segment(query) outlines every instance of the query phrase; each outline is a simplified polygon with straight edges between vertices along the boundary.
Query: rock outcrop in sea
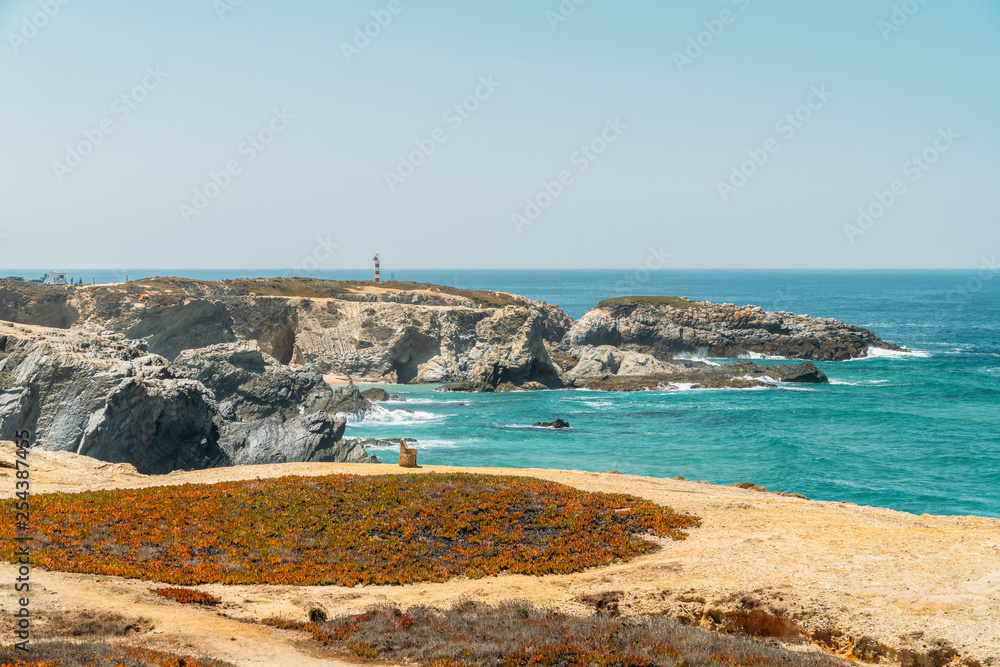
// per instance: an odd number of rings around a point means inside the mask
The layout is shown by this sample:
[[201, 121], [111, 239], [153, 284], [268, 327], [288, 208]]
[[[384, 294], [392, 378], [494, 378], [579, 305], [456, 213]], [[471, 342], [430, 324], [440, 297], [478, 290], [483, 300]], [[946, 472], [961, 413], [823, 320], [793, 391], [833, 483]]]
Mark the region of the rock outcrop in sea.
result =
[[868, 330], [827, 318], [816, 318], [784, 312], [767, 312], [756, 306], [721, 305], [672, 297], [630, 297], [605, 301], [573, 324], [565, 339], [566, 346], [572, 349], [587, 346], [613, 346], [625, 350], [648, 354], [660, 359], [670, 359], [679, 354], [703, 351], [710, 357], [731, 358], [752, 354], [818, 361], [840, 361], [867, 356], [870, 347], [901, 351], [900, 347], [883, 341]]

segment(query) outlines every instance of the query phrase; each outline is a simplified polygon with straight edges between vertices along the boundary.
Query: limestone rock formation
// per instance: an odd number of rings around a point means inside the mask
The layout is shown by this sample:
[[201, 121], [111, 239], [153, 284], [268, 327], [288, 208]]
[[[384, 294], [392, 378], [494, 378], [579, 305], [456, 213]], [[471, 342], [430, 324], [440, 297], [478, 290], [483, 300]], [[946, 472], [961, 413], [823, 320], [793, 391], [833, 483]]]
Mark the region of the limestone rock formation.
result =
[[187, 351], [245, 340], [257, 341], [261, 351], [283, 364], [310, 364], [317, 372], [347, 374], [404, 384], [411, 382], [472, 382], [496, 388], [499, 384], [562, 386], [544, 345], [560, 341], [573, 321], [555, 306], [504, 293], [467, 291], [437, 286], [398, 283], [378, 288], [361, 283], [295, 279], [267, 279], [215, 283], [171, 278], [160, 278], [115, 285], [75, 289], [14, 286], [12, 281], [0, 281], [0, 314], [27, 324], [49, 325], [98, 332], [108, 330], [145, 341], [148, 349], [173, 361]]
[[238, 339], [233, 331], [233, 321], [223, 302], [204, 299], [188, 299], [176, 304], [169, 303], [162, 305], [140, 301], [140, 306], [134, 308], [127, 314], [117, 320], [107, 323], [113, 330], [120, 331], [128, 338], [145, 340], [151, 351], [174, 361], [183, 350], [200, 348], [217, 344], [234, 342]]
[[142, 340], [146, 350], [165, 356], [214, 392], [225, 421], [266, 419], [290, 409], [339, 415], [364, 411], [369, 403], [352, 388], [332, 394], [323, 387], [318, 373], [336, 373], [395, 383], [443, 383], [446, 390], [483, 392], [526, 391], [582, 386], [615, 389], [684, 383], [726, 387], [763, 386], [785, 381], [824, 382], [826, 377], [814, 367], [757, 371], [733, 364], [721, 366], [681, 359], [683, 353], [733, 358], [751, 354], [827, 362], [865, 356], [870, 348], [900, 349], [867, 330], [832, 320], [668, 297], [628, 297], [604, 302], [575, 323], [556, 306], [500, 292], [480, 292], [412, 283], [371, 283], [298, 279], [266, 279], [213, 282], [159, 278], [117, 285], [70, 290], [0, 281], [0, 315], [46, 322], [94, 335], [106, 330]]
[[666, 371], [668, 366], [651, 355], [621, 349], [608, 345], [598, 347], [586, 346], [578, 350], [579, 361], [568, 373], [572, 378], [595, 377], [609, 374], [616, 375], [646, 375]]
[[677, 298], [635, 297], [604, 302], [577, 321], [566, 335], [563, 343], [570, 348], [585, 346], [611, 346], [653, 355], [659, 359], [670, 359], [679, 354], [705, 350], [709, 356], [734, 358], [753, 353], [819, 361], [838, 361], [867, 356], [868, 348], [903, 349], [880, 339], [870, 331], [834, 320], [777, 312], [766, 312], [755, 306], [720, 305]]

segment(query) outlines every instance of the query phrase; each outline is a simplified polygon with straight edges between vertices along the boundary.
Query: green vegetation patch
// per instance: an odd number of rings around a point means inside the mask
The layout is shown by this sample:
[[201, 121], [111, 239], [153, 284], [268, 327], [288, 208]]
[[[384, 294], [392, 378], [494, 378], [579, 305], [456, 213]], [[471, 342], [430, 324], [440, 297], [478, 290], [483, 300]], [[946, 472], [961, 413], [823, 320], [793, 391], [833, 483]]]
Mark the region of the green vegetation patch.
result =
[[[585, 492], [533, 478], [449, 474], [445, 475], [291, 477], [276, 479], [38, 496], [32, 503], [33, 556], [35, 565], [52, 570], [127, 577], [181, 585], [213, 583], [317, 585], [400, 584], [423, 581], [442, 581], [461, 575], [476, 578], [505, 572], [536, 575], [564, 574], [628, 559], [656, 548], [655, 543], [635, 536], [644, 533], [677, 540], [686, 536], [682, 529], [698, 526], [698, 520], [633, 496]], [[0, 525], [4, 559], [14, 561], [12, 522]]]
[[631, 619], [603, 616], [572, 616], [537, 608], [527, 602], [513, 601], [494, 606], [465, 601], [444, 612], [421, 606], [405, 612], [391, 606], [375, 607], [360, 615], [341, 616], [328, 621], [303, 623], [274, 618], [265, 620], [265, 624], [284, 629], [309, 632], [317, 642], [351, 658], [373, 658], [398, 664], [420, 664], [435, 667], [458, 667], [486, 665], [508, 667], [835, 667], [848, 663], [816, 654], [797, 654], [745, 638], [685, 626], [662, 616]]
[[600, 302], [597, 307], [601, 308], [617, 306], [624, 306], [644, 304], [667, 304], [678, 309], [698, 309], [703, 308], [702, 304], [690, 300], [682, 297], [664, 296], [630, 296], [608, 299]]

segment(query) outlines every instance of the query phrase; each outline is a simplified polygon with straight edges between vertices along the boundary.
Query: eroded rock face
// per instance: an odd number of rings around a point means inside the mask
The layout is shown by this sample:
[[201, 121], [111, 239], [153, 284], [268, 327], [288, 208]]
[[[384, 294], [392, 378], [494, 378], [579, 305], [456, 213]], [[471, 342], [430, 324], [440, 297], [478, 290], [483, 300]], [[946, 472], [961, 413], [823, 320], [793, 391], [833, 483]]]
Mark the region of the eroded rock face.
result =
[[649, 355], [605, 345], [598, 347], [589, 346], [576, 350], [580, 361], [568, 372], [569, 376], [575, 378], [598, 377], [610, 374], [615, 375], [647, 375], [667, 371], [668, 365]]
[[334, 414], [342, 412], [355, 413], [369, 408], [367, 401], [357, 399], [352, 392], [334, 394], [318, 373], [305, 370], [295, 370], [280, 364], [271, 356], [263, 353], [255, 341], [234, 342], [181, 352], [175, 363], [176, 367], [186, 372], [212, 390], [228, 419], [250, 421], [304, 408], [305, 412], [325, 411]]
[[150, 350], [173, 361], [184, 350], [200, 348], [217, 344], [236, 342], [237, 338], [233, 330], [233, 321], [225, 306], [221, 302], [202, 299], [189, 299], [177, 304], [167, 305], [151, 305], [134, 309], [119, 321], [110, 323], [113, 329], [132, 339], [145, 339]]
[[378, 378], [392, 383], [427, 382], [470, 382], [495, 387], [503, 383], [561, 386], [543, 343], [561, 341], [573, 320], [555, 306], [504, 293], [468, 291], [412, 284], [373, 289], [366, 285], [346, 282], [284, 279], [212, 283], [166, 278], [74, 291], [35, 295], [14, 295], [9, 305], [11, 312], [26, 313], [44, 298], [63, 299], [80, 314], [73, 326], [98, 331], [108, 329], [145, 340], [150, 350], [175, 361], [183, 352], [243, 340], [256, 340], [261, 350], [281, 364], [309, 364], [319, 372]]
[[62, 329], [68, 328], [78, 321], [79, 313], [70, 302], [70, 292], [64, 289], [57, 290], [25, 282], [5, 280], [0, 282], [0, 319]]
[[129, 463], [146, 474], [228, 465], [229, 460], [218, 446], [217, 407], [213, 395], [201, 383], [177, 375], [164, 358], [146, 353], [142, 348], [126, 341], [100, 338], [84, 339], [74, 336], [62, 339], [3, 336], [0, 348], [0, 436], [9, 440], [17, 430], [33, 429], [38, 449], [53, 451], [69, 451], [114, 463]]
[[506, 307], [476, 326], [477, 345], [469, 356], [475, 360], [472, 369], [473, 379], [495, 387], [507, 383], [519, 386], [534, 382], [550, 388], [562, 387], [562, 382], [552, 363], [544, 344], [546, 325], [544, 318], [536, 311], [523, 308]]
[[[98, 336], [77, 332], [57, 333], [47, 331], [0, 335], [0, 438], [10, 439], [18, 430], [33, 430], [37, 448], [52, 451], [68, 451], [113, 463], [130, 463], [145, 475], [231, 465], [294, 462], [378, 462], [358, 444], [343, 440], [345, 418], [338, 413], [354, 414], [372, 405], [352, 386], [333, 393], [316, 373], [299, 373], [281, 366], [255, 348], [257, 343], [224, 344], [185, 354], [183, 369], [173, 367], [165, 358], [148, 353], [143, 343], [126, 340], [118, 334]], [[212, 386], [227, 400], [219, 404]]]
[[249, 422], [236, 422], [225, 425], [220, 443], [235, 465], [276, 464], [294, 462], [318, 462], [378, 463], [378, 458], [368, 455], [363, 445], [357, 442], [343, 439], [346, 421], [324, 412], [315, 412], [284, 420], [275, 417]]
[[383, 379], [391, 383], [432, 382], [467, 382], [494, 388], [508, 381], [520, 385], [530, 382], [559, 386], [561, 382], [545, 348], [546, 337], [562, 335], [565, 322], [545, 307], [516, 305], [498, 309], [428, 306], [390, 302], [292, 300], [287, 303], [288, 309], [274, 310], [288, 315], [288, 322], [273, 324], [280, 329], [295, 324], [293, 357], [309, 362], [320, 371]]
[[612, 346], [653, 355], [660, 359], [670, 359], [679, 354], [704, 351], [712, 357], [734, 358], [752, 353], [818, 361], [838, 361], [867, 356], [869, 347], [902, 350], [898, 346], [884, 342], [868, 330], [834, 320], [784, 313], [772, 313], [753, 306], [742, 307], [678, 300], [678, 303], [623, 303], [606, 305], [590, 311], [574, 324], [564, 339], [564, 344], [570, 348], [585, 346]]

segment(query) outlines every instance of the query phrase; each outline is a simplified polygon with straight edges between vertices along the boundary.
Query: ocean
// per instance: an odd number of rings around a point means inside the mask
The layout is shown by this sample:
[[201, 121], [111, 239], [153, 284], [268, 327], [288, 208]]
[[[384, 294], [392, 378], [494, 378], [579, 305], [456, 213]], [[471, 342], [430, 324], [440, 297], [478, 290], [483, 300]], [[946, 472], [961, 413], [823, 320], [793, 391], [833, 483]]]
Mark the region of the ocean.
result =
[[[551, 468], [683, 478], [719, 484], [750, 482], [778, 491], [801, 493], [813, 499], [850, 502], [917, 513], [1000, 517], [1000, 274], [986, 265], [982, 271], [568, 271], [418, 270], [396, 271], [396, 278], [474, 289], [508, 291], [559, 305], [576, 318], [605, 298], [627, 295], [671, 295], [828, 317], [869, 328], [880, 337], [915, 351], [914, 355], [883, 354], [853, 361], [818, 364], [833, 382], [827, 386], [784, 386], [775, 390], [693, 390], [620, 394], [576, 390], [489, 395], [441, 394], [429, 386], [386, 387], [408, 401], [384, 405], [348, 427], [349, 437], [417, 438], [421, 464]], [[284, 271], [128, 271], [131, 278], [170, 274], [203, 279], [282, 276]], [[118, 271], [68, 271], [69, 275], [99, 282], [121, 279]], [[369, 271], [315, 271], [311, 278], [369, 279]], [[565, 432], [531, 428], [533, 421], [567, 420], [573, 427]], [[395, 461], [394, 451], [375, 451], [385, 462]], [[31, 279], [42, 272], [15, 272]]]

